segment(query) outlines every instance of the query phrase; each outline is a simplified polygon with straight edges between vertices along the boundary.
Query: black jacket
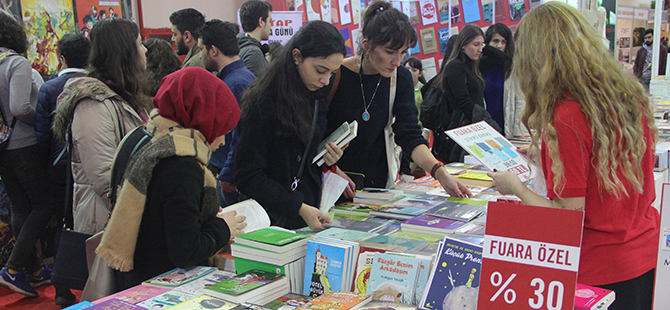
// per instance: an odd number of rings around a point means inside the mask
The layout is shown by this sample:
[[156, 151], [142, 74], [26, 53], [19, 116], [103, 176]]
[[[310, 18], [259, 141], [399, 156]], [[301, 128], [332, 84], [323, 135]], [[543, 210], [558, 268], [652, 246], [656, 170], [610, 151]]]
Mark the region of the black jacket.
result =
[[311, 162], [316, 153], [316, 147], [324, 137], [328, 107], [324, 99], [318, 102], [319, 106], [317, 122], [311, 145], [304, 160], [304, 171], [296, 191], [291, 191], [291, 185], [298, 172], [308, 141], [308, 135], [304, 138], [280, 135], [280, 124], [276, 117], [276, 102], [269, 98], [264, 102], [260, 104], [261, 110], [248, 110], [248, 116], [243, 116], [238, 125], [239, 139], [236, 146], [234, 172], [236, 185], [240, 193], [255, 200], [264, 207], [270, 216], [272, 224], [291, 229], [305, 227], [306, 223], [298, 214], [302, 203], [318, 208], [320, 203], [322, 181], [320, 168]]

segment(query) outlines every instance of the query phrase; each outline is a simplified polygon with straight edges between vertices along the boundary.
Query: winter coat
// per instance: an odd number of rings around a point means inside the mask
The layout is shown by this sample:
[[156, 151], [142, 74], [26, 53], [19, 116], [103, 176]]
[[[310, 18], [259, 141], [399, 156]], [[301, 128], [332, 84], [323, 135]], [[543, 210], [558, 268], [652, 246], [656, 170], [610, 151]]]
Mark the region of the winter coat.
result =
[[268, 63], [262, 50], [260, 42], [252, 37], [244, 34], [240, 34], [237, 36], [240, 49], [239, 53], [239, 57], [244, 60], [245, 67], [251, 71], [258, 78], [264, 71], [264, 69]]
[[69, 80], [59, 98], [53, 127], [54, 133], [64, 141], [67, 134], [68, 125], [72, 128], [73, 149], [71, 151], [72, 174], [74, 183], [73, 204], [74, 226], [75, 231], [93, 234], [103, 230], [109, 214], [109, 200], [107, 196], [109, 189], [112, 164], [116, 149], [125, 134], [144, 123], [136, 111], [118, 95], [102, 82], [97, 79], [88, 77], [82, 77]]

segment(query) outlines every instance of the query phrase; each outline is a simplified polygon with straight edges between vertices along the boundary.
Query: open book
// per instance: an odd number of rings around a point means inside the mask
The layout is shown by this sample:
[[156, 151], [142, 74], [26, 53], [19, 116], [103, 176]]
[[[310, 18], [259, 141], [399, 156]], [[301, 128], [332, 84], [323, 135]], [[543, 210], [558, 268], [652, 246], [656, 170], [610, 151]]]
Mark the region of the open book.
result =
[[244, 229], [245, 233], [251, 232], [259, 229], [264, 228], [270, 227], [271, 222], [269, 217], [267, 213], [264, 209], [259, 203], [252, 199], [248, 199], [226, 207], [218, 214], [226, 213], [232, 211], [236, 211], [238, 216], [241, 215], [245, 216], [245, 221], [244, 221], [247, 225]]
[[317, 154], [314, 158], [312, 162], [317, 164], [319, 166], [323, 165], [326, 160], [322, 157], [327, 153], [326, 144], [331, 141], [341, 148], [347, 144], [357, 136], [358, 124], [356, 120], [351, 123], [345, 122], [337, 129], [321, 142], [317, 148]]

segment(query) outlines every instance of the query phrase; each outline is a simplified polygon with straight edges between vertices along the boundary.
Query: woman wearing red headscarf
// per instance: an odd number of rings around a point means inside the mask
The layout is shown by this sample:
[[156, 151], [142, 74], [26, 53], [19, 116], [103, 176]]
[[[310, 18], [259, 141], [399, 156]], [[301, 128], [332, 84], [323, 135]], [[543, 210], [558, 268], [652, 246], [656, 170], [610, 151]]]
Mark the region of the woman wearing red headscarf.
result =
[[129, 161], [115, 207], [97, 252], [102, 257], [115, 269], [123, 272], [122, 281], [117, 275], [117, 290], [125, 289], [176, 267], [185, 268], [206, 264], [207, 259], [227, 244], [232, 236], [239, 234], [244, 226], [244, 217], [235, 215], [234, 211], [217, 216], [219, 209], [215, 177], [207, 168], [211, 153], [224, 143], [223, 136], [236, 126], [241, 112], [233, 95], [224, 83], [206, 70], [189, 66], [165, 77], [154, 100], [157, 109], [152, 112], [146, 126], [148, 131], [154, 135], [150, 143], [139, 150]]

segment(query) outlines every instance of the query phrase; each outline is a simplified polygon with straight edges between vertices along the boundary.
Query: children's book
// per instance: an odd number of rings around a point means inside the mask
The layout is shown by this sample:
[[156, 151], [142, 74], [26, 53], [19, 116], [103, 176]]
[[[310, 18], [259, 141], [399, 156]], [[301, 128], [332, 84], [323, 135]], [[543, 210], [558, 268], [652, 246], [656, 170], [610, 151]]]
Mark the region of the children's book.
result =
[[318, 167], [324, 164], [326, 160], [322, 157], [327, 153], [326, 145], [329, 141], [335, 143], [338, 147], [342, 148], [343, 147], [357, 136], [358, 124], [356, 120], [349, 123], [345, 121], [342, 125], [321, 142], [317, 148], [317, 155], [313, 159], [312, 163], [316, 163]]
[[355, 259], [358, 255], [359, 247], [358, 243], [327, 238], [317, 238], [312, 240], [308, 241], [305, 260], [305, 268], [303, 286], [303, 295], [314, 297], [329, 293], [330, 291], [349, 290], [351, 287], [355, 269]]
[[301, 295], [299, 294], [289, 293], [274, 300], [262, 306], [265, 308], [273, 310], [294, 310], [303, 305], [314, 299], [314, 298], [307, 296]]
[[86, 301], [83, 301], [78, 303], [63, 309], [64, 310], [76, 310], [85, 309], [95, 305], [94, 303]]
[[434, 243], [442, 240], [443, 237], [441, 236], [434, 235], [421, 233], [402, 231], [400, 231], [390, 236], [393, 237], [400, 238], [417, 240], [421, 241], [425, 241], [430, 243]]
[[436, 217], [440, 217], [450, 219], [467, 222], [475, 218], [487, 210], [487, 207], [478, 205], [472, 205], [463, 203], [459, 203], [447, 201], [425, 212], [425, 215]]
[[219, 295], [232, 296], [239, 296], [257, 289], [259, 288], [268, 286], [273, 283], [280, 283], [278, 280], [285, 278], [280, 274], [258, 270], [251, 270], [235, 276], [230, 277], [218, 283], [204, 289], [204, 291], [207, 295], [218, 297]]
[[236, 304], [229, 302], [209, 296], [203, 294], [190, 299], [182, 303], [176, 305], [169, 308], [171, 310], [184, 310], [207, 309], [213, 309], [226, 310], [231, 309], [237, 306]]
[[373, 301], [362, 307], [358, 309], [361, 310], [415, 310], [416, 308], [415, 306], [407, 305], [408, 304], [389, 302], [385, 302]]
[[512, 144], [496, 130], [484, 121], [476, 123], [447, 131], [445, 133], [490, 170], [509, 171], [518, 175], [522, 182], [530, 181], [530, 170], [526, 159], [516, 151], [516, 147]]
[[356, 275], [354, 281], [354, 293], [366, 293], [369, 281], [372, 264], [374, 260], [374, 254], [377, 252], [371, 252], [361, 252], [359, 255], [356, 270]]
[[232, 272], [217, 270], [202, 277], [188, 283], [179, 286], [174, 288], [174, 290], [190, 294], [196, 296], [202, 294], [204, 288], [215, 284], [236, 275], [236, 273]]
[[463, 309], [476, 309], [480, 280], [482, 256], [482, 246], [471, 244], [450, 238], [445, 236], [435, 260], [435, 268], [433, 268], [425, 293], [420, 304], [420, 308], [442, 310], [458, 308]]
[[378, 236], [379, 234], [362, 231], [346, 229], [336, 227], [332, 227], [317, 233], [316, 236], [320, 237], [329, 238], [340, 240], [351, 241], [364, 241], [371, 238]]
[[263, 228], [269, 227], [271, 223], [269, 217], [267, 213], [259, 203], [252, 199], [248, 199], [243, 201], [242, 201], [226, 207], [218, 213], [226, 213], [232, 211], [236, 211], [238, 216], [242, 215], [246, 218], [244, 222], [248, 225], [244, 228], [244, 232], [251, 232]]
[[145, 310], [148, 308], [137, 305], [132, 304], [128, 302], [121, 300], [112, 298], [101, 303], [90, 306], [84, 309], [97, 310], [135, 310], [133, 309], [140, 310]]
[[575, 304], [574, 309], [579, 310], [594, 310], [607, 309], [614, 301], [616, 296], [614, 291], [596, 287], [576, 283]]
[[399, 246], [404, 247], [408, 250], [412, 250], [430, 243], [427, 241], [413, 239], [393, 236], [398, 234], [403, 232], [402, 231], [389, 236], [379, 236], [369, 239], [365, 241], [370, 243], [377, 244], [392, 246]]
[[236, 236], [236, 243], [278, 253], [286, 252], [286, 251], [303, 246], [305, 246], [307, 236], [302, 235], [287, 231], [270, 228], [263, 228], [252, 232], [243, 234], [241, 234]]
[[176, 268], [155, 277], [151, 279], [145, 281], [141, 284], [145, 285], [161, 287], [167, 287], [171, 288], [187, 283], [203, 276], [216, 270], [216, 267], [197, 266], [190, 269], [186, 269]]
[[421, 233], [434, 234], [443, 236], [450, 233], [466, 224], [466, 222], [430, 216], [422, 215], [407, 220], [401, 224], [402, 230]]
[[138, 285], [119, 292], [97, 300], [93, 303], [98, 304], [110, 299], [114, 298], [125, 301], [130, 303], [135, 304], [164, 293], [171, 289], [167, 287], [157, 287], [146, 285]]
[[384, 253], [375, 253], [373, 263], [371, 269], [369, 282], [366, 292], [372, 295], [372, 299], [377, 301], [396, 302], [411, 304], [414, 298], [415, 287], [421, 262], [419, 259]]
[[399, 219], [405, 220], [425, 213], [428, 209], [422, 208], [403, 206], [397, 206], [388, 204], [390, 205], [381, 205], [374, 207], [370, 214], [375, 216], [388, 218]]
[[307, 309], [320, 310], [326, 309], [331, 310], [356, 310], [368, 304], [371, 300], [371, 296], [368, 294], [359, 294], [348, 292], [339, 291], [335, 291], [325, 294], [317, 298], [298, 308], [298, 310], [309, 310]]
[[203, 293], [202, 292], [195, 294], [187, 293], [179, 291], [173, 289], [165, 293], [156, 296], [136, 304], [142, 307], [149, 309], [162, 309], [182, 303]]
[[403, 191], [399, 190], [386, 189], [376, 188], [365, 188], [356, 192], [355, 197], [359, 198], [368, 199], [372, 199], [385, 200], [389, 201], [400, 197], [403, 195]]

